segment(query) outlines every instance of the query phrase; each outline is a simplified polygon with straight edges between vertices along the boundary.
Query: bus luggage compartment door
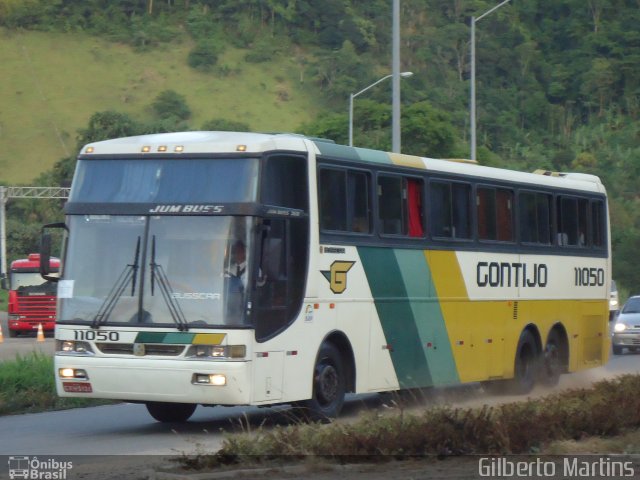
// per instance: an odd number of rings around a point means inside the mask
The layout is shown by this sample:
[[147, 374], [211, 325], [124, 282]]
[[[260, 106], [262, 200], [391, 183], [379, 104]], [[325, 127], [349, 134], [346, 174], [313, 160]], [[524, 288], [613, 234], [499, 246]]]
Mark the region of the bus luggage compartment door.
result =
[[282, 398], [283, 372], [284, 352], [280, 351], [270, 351], [268, 352], [257, 352], [254, 362], [254, 396], [253, 401], [258, 402], [278, 400]]

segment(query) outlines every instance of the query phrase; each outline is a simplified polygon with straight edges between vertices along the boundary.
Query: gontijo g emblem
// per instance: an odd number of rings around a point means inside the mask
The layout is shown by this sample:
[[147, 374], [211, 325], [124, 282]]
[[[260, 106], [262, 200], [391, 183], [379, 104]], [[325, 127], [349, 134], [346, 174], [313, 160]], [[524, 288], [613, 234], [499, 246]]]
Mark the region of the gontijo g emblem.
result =
[[329, 282], [331, 291], [336, 294], [341, 294], [347, 289], [347, 273], [356, 262], [350, 261], [339, 261], [337, 260], [332, 263], [329, 271], [320, 271]]

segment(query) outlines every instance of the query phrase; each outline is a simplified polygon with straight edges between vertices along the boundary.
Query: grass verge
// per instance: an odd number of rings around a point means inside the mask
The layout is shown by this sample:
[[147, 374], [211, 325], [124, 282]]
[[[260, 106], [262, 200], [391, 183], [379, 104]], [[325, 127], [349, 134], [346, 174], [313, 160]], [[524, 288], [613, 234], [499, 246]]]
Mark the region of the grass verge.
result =
[[25, 356], [19, 356], [14, 360], [0, 362], [0, 415], [27, 413], [99, 405], [113, 402], [108, 401], [77, 398], [61, 398], [57, 396], [55, 387], [53, 358], [37, 351]]
[[624, 375], [615, 379], [600, 381], [591, 388], [567, 391], [539, 399], [473, 409], [442, 407], [428, 409], [419, 414], [409, 414], [401, 408], [392, 414], [369, 412], [353, 423], [309, 424], [297, 424], [269, 429], [261, 428], [252, 433], [233, 434], [226, 437], [222, 447], [217, 453], [184, 459], [183, 466], [189, 468], [209, 468], [222, 465], [267, 463], [276, 460], [296, 460], [309, 457], [322, 458], [340, 462], [375, 462], [426, 456], [445, 456], [471, 454], [533, 454], [542, 452], [551, 445], [558, 451], [565, 445], [587, 438], [611, 438], [629, 433], [640, 428], [640, 375]]

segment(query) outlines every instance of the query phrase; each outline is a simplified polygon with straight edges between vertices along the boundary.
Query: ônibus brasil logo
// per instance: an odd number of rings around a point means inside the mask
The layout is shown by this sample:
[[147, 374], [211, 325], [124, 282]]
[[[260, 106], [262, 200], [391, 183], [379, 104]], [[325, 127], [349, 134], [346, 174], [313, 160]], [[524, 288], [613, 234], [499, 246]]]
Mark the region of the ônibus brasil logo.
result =
[[56, 480], [63, 480], [67, 479], [67, 471], [73, 468], [72, 462], [68, 461], [61, 461], [50, 458], [43, 460], [38, 459], [38, 457], [20, 456], [10, 456], [8, 460], [9, 474], [10, 479]]

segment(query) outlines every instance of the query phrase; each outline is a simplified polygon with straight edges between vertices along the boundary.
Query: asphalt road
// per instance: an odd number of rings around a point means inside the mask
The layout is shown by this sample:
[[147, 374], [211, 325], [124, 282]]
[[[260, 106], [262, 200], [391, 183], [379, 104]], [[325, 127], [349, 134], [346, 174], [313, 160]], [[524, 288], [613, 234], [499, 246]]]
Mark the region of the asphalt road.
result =
[[[254, 428], [260, 425], [286, 424], [291, 421], [287, 407], [257, 409], [253, 407], [199, 407], [190, 421], [183, 424], [161, 424], [151, 418], [142, 404], [118, 404], [91, 408], [0, 417], [0, 455], [75, 455], [168, 454], [193, 453], [202, 448], [209, 452], [217, 450], [221, 444], [225, 432]], [[582, 372], [562, 376], [558, 389], [585, 387], [600, 379], [611, 378], [623, 373], [640, 373], [640, 354], [629, 354], [621, 356], [612, 356], [610, 362], [605, 366]], [[519, 398], [497, 397], [486, 394], [477, 386], [472, 385], [458, 388], [436, 389], [422, 402], [429, 404], [445, 403], [466, 406], [501, 403]], [[345, 406], [345, 414], [340, 421], [348, 421], [364, 408], [379, 408], [384, 397], [376, 395], [351, 397]], [[550, 391], [539, 388], [533, 391], [532, 396], [540, 396]]]
[[22, 336], [14, 338], [9, 337], [7, 322], [7, 312], [0, 312], [0, 323], [3, 335], [3, 340], [0, 344], [0, 361], [15, 359], [16, 355], [27, 355], [33, 351], [37, 351], [49, 355], [53, 355], [55, 342], [51, 335], [45, 337], [45, 342], [38, 342], [35, 333], [27, 336]]

